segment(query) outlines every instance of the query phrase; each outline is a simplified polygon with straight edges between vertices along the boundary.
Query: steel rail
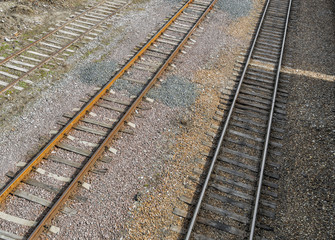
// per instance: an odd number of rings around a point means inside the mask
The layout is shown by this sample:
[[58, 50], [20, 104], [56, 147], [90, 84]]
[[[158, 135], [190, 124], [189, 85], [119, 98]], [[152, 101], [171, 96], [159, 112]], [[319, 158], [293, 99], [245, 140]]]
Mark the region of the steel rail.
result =
[[100, 146], [86, 163], [83, 168], [80, 172], [71, 182], [69, 186], [62, 194], [53, 206], [40, 221], [35, 229], [31, 234], [27, 240], [34, 239], [43, 231], [43, 228], [46, 224], [58, 211], [69, 196], [72, 190], [78, 182], [80, 182], [82, 178], [85, 174], [94, 164], [102, 154], [105, 150], [105, 148], [122, 127], [124, 123], [133, 112], [140, 103], [142, 99], [147, 93], [155, 83], [174, 58], [179, 52], [181, 48], [188, 40], [188, 39], [209, 11], [210, 11], [217, 0], [213, 0], [211, 5], [207, 9], [199, 20], [195, 24], [183, 40], [174, 51], [167, 60], [160, 68], [142, 92], [132, 104], [125, 114], [118, 122], [116, 126], [110, 132], [106, 138]]
[[[24, 77], [29, 76], [32, 72], [50, 61], [57, 55], [64, 51], [69, 47], [78, 41], [88, 33], [92, 31], [100, 25], [108, 18], [114, 15], [121, 9], [128, 5], [129, 4], [126, 4], [113, 12], [103, 19], [98, 22], [91, 28], [87, 30], [78, 36], [78, 37], [71, 41], [60, 49], [54, 52], [45, 59], [43, 60], [38, 64], [26, 72], [17, 79], [16, 79], [0, 90], [0, 94], [2, 94], [11, 88], [16, 84], [21, 81]], [[72, 22], [72, 21], [65, 24], [66, 26], [67, 24]], [[43, 40], [45, 37], [43, 39], [37, 40], [39, 41]]]
[[107, 0], [103, 1], [97, 5], [93, 6], [82, 13], [78, 15], [74, 18], [67, 22], [50, 32], [45, 35], [39, 39], [24, 47], [20, 50], [9, 56], [1, 61], [0, 60], [0, 65], [2, 65], [12, 59], [26, 50], [31, 47], [35, 45], [49, 36], [63, 28], [69, 24], [73, 22], [91, 10], [103, 4]]
[[17, 186], [24, 178], [33, 168], [35, 166], [40, 163], [41, 160], [48, 155], [48, 154], [52, 149], [81, 119], [95, 104], [108, 90], [116, 80], [120, 78], [126, 70], [130, 68], [135, 62], [151, 45], [162, 33], [167, 27], [171, 25], [174, 20], [182, 13], [193, 0], [189, 0], [162, 28], [152, 37], [148, 43], [139, 50], [115, 75], [92, 99], [82, 107], [80, 111], [62, 128], [58, 134], [56, 134], [48, 144], [21, 170], [18, 173], [0, 192], [0, 203], [6, 198], [8, 194], [14, 190]]
[[189, 240], [191, 236], [201, 205], [207, 189], [210, 178], [212, 173], [219, 153], [222, 146], [223, 140], [226, 134], [227, 129], [234, 109], [244, 78], [250, 62], [252, 53], [256, 44], [259, 34], [261, 28], [270, 2], [270, 0], [267, 0], [267, 2], [254, 39], [251, 48], [242, 74], [231, 106], [226, 120], [224, 126], [223, 130], [221, 134], [213, 157], [211, 163], [210, 167], [208, 172], [198, 201], [193, 215], [186, 234], [185, 240]]
[[267, 129], [266, 138], [266, 140], [264, 144], [264, 148], [262, 157], [261, 168], [258, 184], [257, 192], [255, 202], [252, 221], [251, 226], [249, 238], [249, 240], [253, 240], [254, 239], [254, 235], [256, 224], [258, 210], [261, 192], [262, 185], [264, 174], [265, 165], [268, 151], [268, 148], [271, 131], [273, 117], [275, 106], [278, 87], [280, 74], [283, 55], [284, 51], [287, 32], [289, 19], [291, 8], [292, 0], [289, 0], [289, 5], [286, 20], [284, 33], [283, 38], [278, 66], [277, 72], [276, 74], [275, 85], [271, 109], [269, 117], [269, 121]]
[[[191, 35], [196, 29], [198, 25], [202, 22], [206, 15], [213, 7], [217, 0], [213, 0], [209, 7], [205, 10], [203, 14], [197, 21], [177, 47], [171, 54], [164, 64], [161, 66], [145, 88], [118, 122], [116, 126], [112, 129], [106, 138], [103, 142], [90, 158], [84, 166], [76, 177], [72, 180], [70, 184], [67, 188], [58, 199], [53, 206], [40, 221], [34, 230], [31, 234], [28, 239], [35, 239], [43, 231], [44, 227], [49, 220], [56, 214], [66, 200], [70, 195], [72, 191], [76, 184], [80, 182], [85, 174], [94, 164], [102, 154], [105, 150], [105, 148], [122, 127], [126, 121], [140, 103], [142, 99], [152, 87], [168, 66], [179, 52], [182, 47], [188, 40]], [[190, 0], [189, 2], [183, 6], [187, 6], [194, 0]], [[167, 29], [163, 27], [162, 29]]]
[[[180, 9], [142, 48], [127, 62], [125, 66], [120, 69], [102, 89], [98, 91], [92, 99], [84, 105], [81, 109], [52, 139], [25, 167], [21, 169], [17, 175], [0, 191], [0, 201], [6, 200], [6, 198], [34, 168], [37, 165], [46, 157], [50, 154], [50, 152], [56, 145], [82, 118], [109, 89], [115, 81], [121, 77], [124, 72], [132, 66], [135, 62], [151, 45], [182, 13], [194, 0], [190, 0], [180, 8]], [[44, 216], [38, 223], [31, 234], [29, 235], [28, 239], [36, 239], [39, 234], [41, 233], [48, 222], [57, 212], [61, 207], [64, 201], [68, 198], [72, 191], [81, 181], [83, 177], [90, 169], [102, 154], [104, 152], [105, 148], [115, 135], [123, 126], [125, 122], [130, 116], [139, 104], [144, 96], [150, 89], [180, 50], [183, 45], [187, 42], [191, 35], [206, 15], [213, 7], [217, 0], [213, 0], [209, 7], [202, 14], [178, 46], [171, 54], [166, 61], [160, 68], [139, 96], [132, 104], [113, 129], [111, 129], [108, 135], [99, 147], [95, 151], [86, 162], [83, 167], [79, 172], [77, 176], [73, 178], [69, 185], [54, 204], [47, 212]]]

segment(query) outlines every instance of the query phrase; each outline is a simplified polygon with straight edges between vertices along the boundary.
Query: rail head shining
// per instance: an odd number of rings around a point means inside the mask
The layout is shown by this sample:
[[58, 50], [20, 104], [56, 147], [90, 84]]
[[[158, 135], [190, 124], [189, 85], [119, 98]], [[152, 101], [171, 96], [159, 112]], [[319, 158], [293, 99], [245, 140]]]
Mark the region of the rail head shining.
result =
[[268, 150], [269, 141], [271, 132], [273, 116], [274, 112], [277, 93], [282, 62], [285, 45], [286, 38], [291, 7], [292, 3], [292, 0], [289, 0], [289, 4], [287, 13], [285, 26], [284, 31], [283, 40], [282, 42], [280, 56], [277, 69], [275, 82], [275, 86], [273, 94], [272, 103], [267, 130], [266, 137], [264, 145], [262, 158], [261, 163], [260, 176], [259, 174], [258, 186], [255, 201], [254, 207], [253, 216], [250, 229], [249, 240], [253, 240], [254, 239], [256, 223], [260, 199], [262, 185], [264, 174], [265, 165], [267, 156]]
[[251, 59], [252, 54], [258, 38], [260, 30], [262, 26], [266, 12], [268, 8], [270, 1], [271, 0], [267, 0], [266, 6], [265, 7], [258, 27], [251, 47], [249, 53], [245, 66], [240, 79], [239, 84], [237, 88], [236, 93], [231, 106], [226, 120], [224, 126], [223, 130], [221, 134], [213, 157], [211, 163], [209, 170], [200, 195], [194, 212], [186, 234], [185, 240], [189, 240], [191, 236], [201, 205], [212, 173], [219, 153], [222, 146], [222, 143], [226, 133], [236, 102], [247, 70]]

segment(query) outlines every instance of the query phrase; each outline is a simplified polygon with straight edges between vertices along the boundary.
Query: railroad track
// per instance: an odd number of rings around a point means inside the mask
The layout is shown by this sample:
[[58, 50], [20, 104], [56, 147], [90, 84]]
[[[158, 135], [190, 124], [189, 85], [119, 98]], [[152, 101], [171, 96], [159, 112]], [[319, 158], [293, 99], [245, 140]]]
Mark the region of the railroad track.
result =
[[190, 205], [191, 213], [175, 207], [174, 214], [189, 219], [188, 228], [183, 231], [186, 240], [191, 239], [266, 239], [267, 232], [272, 230], [271, 221], [275, 216], [276, 201], [279, 175], [277, 170], [280, 166], [276, 160], [276, 156], [280, 155], [281, 144], [277, 141], [281, 138], [285, 116], [285, 98], [288, 94], [283, 88], [286, 84], [283, 79], [279, 79], [292, 0], [268, 0], [265, 4], [264, 10], [259, 22], [252, 44], [245, 59], [243, 69], [236, 80], [236, 84], [232, 91], [234, 97], [223, 95], [222, 103], [227, 106], [226, 113], [221, 112], [221, 116], [226, 116], [221, 126], [221, 133], [213, 154], [203, 176], [199, 178], [199, 187], [193, 199], [183, 195], [180, 199]]
[[4, 94], [8, 90], [12, 88], [23, 91], [24, 87], [20, 85], [21, 80], [25, 84], [34, 84], [29, 78], [33, 72], [39, 69], [43, 71], [50, 71], [46, 66], [50, 61], [63, 62], [68, 55], [75, 52], [72, 48], [69, 48], [84, 38], [90, 40], [92, 40], [104, 31], [99, 28], [103, 24], [120, 9], [128, 4], [127, 2], [119, 0], [104, 0], [86, 9], [77, 12], [66, 21], [64, 21], [52, 28], [49, 28], [50, 32], [47, 32], [36, 40], [30, 39], [31, 43], [14, 53], [6, 57], [0, 55], [0, 94]]
[[[133, 54], [103, 87], [93, 94], [82, 99], [83, 103], [81, 108], [64, 116], [64, 121], [59, 122], [62, 127], [33, 159], [26, 163], [17, 163], [21, 169], [16, 173], [8, 172], [7, 176], [11, 179], [1, 187], [0, 200], [3, 204], [0, 213], [0, 238], [9, 239], [37, 239], [40, 234], [49, 231], [54, 233], [59, 231], [59, 228], [50, 224], [53, 217], [60, 211], [66, 214], [75, 214], [74, 210], [63, 205], [70, 196], [80, 201], [80, 197], [72, 196], [73, 191], [79, 186], [89, 189], [90, 185], [84, 181], [84, 176], [90, 171], [97, 173], [103, 173], [106, 169], [97, 169], [95, 165], [97, 161], [107, 163], [112, 159], [104, 154], [115, 154], [116, 150], [111, 147], [111, 143], [119, 132], [131, 133], [130, 127], [135, 127], [129, 118], [139, 116], [139, 111], [145, 111], [145, 107], [139, 105], [143, 98], [150, 102], [145, 96], [174, 58], [182, 49], [185, 44], [193, 44], [192, 34], [213, 7], [216, 1], [196, 1], [190, 0], [181, 3], [180, 7], [176, 13], [171, 16], [157, 32], [148, 38], [147, 42], [136, 48]], [[135, 89], [136, 93], [123, 90], [121, 94], [115, 86], [119, 83], [127, 88]]]

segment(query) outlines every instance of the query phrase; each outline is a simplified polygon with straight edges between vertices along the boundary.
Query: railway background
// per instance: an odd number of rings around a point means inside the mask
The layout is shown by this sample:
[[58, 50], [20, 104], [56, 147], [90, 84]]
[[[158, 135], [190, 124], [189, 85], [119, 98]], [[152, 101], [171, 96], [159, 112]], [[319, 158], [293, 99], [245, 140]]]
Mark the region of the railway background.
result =
[[[164, 192], [157, 200], [165, 203], [152, 212], [155, 217], [148, 221], [157, 221], [156, 228], [137, 232], [139, 239], [146, 238], [166, 237], [169, 231], [161, 227], [170, 216], [176, 196], [171, 194], [173, 189], [177, 191], [184, 185], [174, 185], [175, 181], [183, 184], [184, 172], [176, 173], [186, 164], [193, 164], [193, 155], [182, 155], [185, 149], [183, 143], [189, 132], [194, 132], [187, 150], [201, 149], [200, 137], [205, 135], [205, 127], [217, 109], [219, 99], [217, 95], [224, 86], [234, 67], [234, 61], [239, 53], [239, 48], [248, 46], [250, 36], [246, 33], [253, 28], [250, 22], [252, 10], [260, 6], [258, 1], [245, 0], [233, 2], [222, 0], [217, 3], [216, 10], [204, 24], [203, 29], [197, 32], [196, 43], [185, 55], [181, 54], [177, 59], [169, 74], [164, 77], [162, 85], [153, 89], [151, 95], [156, 101], [151, 105], [152, 109], [142, 113], [146, 118], [132, 120], [136, 125], [136, 134], [132, 136], [123, 135], [115, 144], [118, 154], [113, 156], [114, 160], [109, 166], [103, 165], [98, 167], [110, 169], [106, 174], [90, 175], [84, 180], [92, 184], [92, 189], [88, 191], [79, 190], [78, 194], [88, 198], [88, 202], [72, 201], [68, 203], [79, 213], [75, 216], [59, 215], [52, 223], [61, 227], [61, 232], [57, 235], [49, 235], [51, 239], [73, 238], [108, 239], [116, 239], [127, 234], [128, 229], [123, 229], [125, 221], [131, 219], [130, 210], [145, 206], [143, 198], [156, 195], [156, 190]], [[7, 114], [1, 137], [1, 167], [2, 177], [7, 170], [17, 170], [14, 163], [27, 160], [50, 138], [49, 131], [60, 127], [56, 123], [63, 115], [79, 105], [79, 101], [84, 95], [108, 79], [109, 75], [123, 58], [152, 31], [156, 29], [179, 1], [134, 1], [133, 5], [111, 20], [112, 26], [106, 35], [77, 52], [70, 60], [69, 65], [70, 70], [63, 75], [42, 80], [32, 92], [26, 93], [29, 97], [22, 110], [14, 115]], [[18, 99], [10, 99], [14, 106], [18, 106]], [[171, 91], [176, 94], [172, 96], [168, 95]], [[72, 66], [79, 62], [77, 67]]]
[[[224, 87], [228, 78], [232, 73], [234, 62], [241, 46], [248, 46], [248, 32], [253, 26], [245, 24], [251, 19], [249, 9], [260, 1], [235, 1], [233, 5], [227, 5], [232, 1], [219, 0], [215, 12], [210, 14], [210, 19], [204, 23], [204, 31], [196, 38], [197, 43], [187, 54], [177, 57], [176, 68], [167, 75], [160, 87], [155, 87], [151, 96], [157, 100], [145, 114], [145, 119], [136, 119], [136, 136], [123, 136], [115, 145], [119, 152], [106, 175], [91, 175], [86, 179], [94, 186], [89, 192], [80, 190], [79, 194], [89, 198], [88, 202], [72, 202], [72, 207], [78, 210], [78, 216], [73, 218], [60, 214], [53, 224], [62, 226], [61, 233], [50, 237], [57, 239], [73, 237], [96, 239], [114, 239], [122, 237], [136, 239], [176, 239], [177, 235], [171, 235], [167, 227], [176, 221], [172, 216], [172, 209], [178, 204], [176, 200], [182, 190], [184, 180], [189, 172], [185, 167], [191, 167], [196, 154], [194, 150], [204, 150], [200, 140], [208, 129], [207, 125], [217, 108], [219, 90]], [[326, 161], [324, 171], [328, 174], [324, 181], [331, 188], [331, 160], [334, 156], [334, 152], [330, 152], [325, 142], [331, 147], [331, 137], [322, 143], [316, 136], [330, 136], [333, 132], [334, 120], [326, 117], [334, 115], [330, 104], [334, 99], [331, 82], [300, 77], [291, 79], [295, 90], [300, 88], [304, 90], [291, 102], [295, 92], [290, 94], [289, 129], [287, 151], [296, 155], [284, 158], [283, 199], [278, 225], [279, 237], [285, 239], [297, 236], [318, 236], [316, 232], [327, 234], [335, 229], [328, 223], [332, 213], [329, 209], [334, 196], [329, 196], [329, 202], [324, 203], [325, 213], [324, 218], [330, 228], [323, 231], [314, 229], [316, 225], [318, 212], [305, 213], [306, 208], [305, 189], [309, 189], [311, 193], [309, 200], [314, 196], [319, 199], [325, 200], [324, 194], [318, 195], [313, 175], [317, 173], [308, 169], [319, 169], [319, 163], [306, 166], [305, 150], [313, 159]], [[88, 59], [78, 68], [68, 74], [58, 82], [53, 83], [36, 95], [36, 99], [27, 107], [22, 115], [7, 119], [8, 123], [1, 134], [1, 146], [3, 173], [12, 168], [17, 161], [29, 159], [34, 150], [27, 154], [28, 149], [38, 149], [49, 137], [48, 132], [57, 127], [53, 113], [59, 116], [75, 107], [84, 92], [92, 90], [100, 82], [90, 82], [83, 85], [83, 76], [93, 70], [92, 79], [100, 75], [99, 70], [105, 70], [105, 75], [99, 80], [108, 79], [108, 71], [116, 66], [117, 60], [99, 62], [103, 50], [95, 47], [99, 45], [106, 47], [102, 42], [89, 46], [82, 54], [90, 52]], [[308, 36], [299, 31], [292, 33], [294, 43], [298, 39], [313, 40], [313, 43], [299, 46], [295, 50], [293, 67], [334, 75], [333, 68], [334, 52], [332, 25], [331, 1], [323, 1], [318, 5], [307, 0], [300, 8], [298, 21], [294, 23], [300, 31], [308, 25], [302, 22], [308, 21], [310, 29], [319, 30]], [[113, 42], [106, 48], [114, 51], [111, 56], [117, 55], [119, 60], [148, 34], [169, 12], [170, 8], [179, 1], [144, 1], [143, 5], [136, 6], [122, 16], [122, 22], [127, 25], [125, 38], [111, 38], [121, 46], [118, 50]], [[180, 98], [176, 96], [163, 98], [169, 90], [182, 92], [179, 86], [188, 91]], [[298, 193], [290, 195], [290, 188], [296, 189], [296, 179], [309, 179], [309, 184], [302, 182]], [[314, 8], [320, 7], [318, 21], [313, 21], [307, 17], [315, 12], [305, 12], [301, 10], [313, 11], [312, 4]], [[305, 50], [327, 39], [329, 42], [322, 51], [316, 47], [311, 51]], [[305, 119], [306, 114], [316, 115], [307, 126], [302, 122], [294, 119]], [[323, 109], [311, 103], [323, 95]], [[320, 26], [328, 26], [329, 34], [318, 35]], [[322, 116], [327, 121], [316, 125], [312, 131], [310, 127]], [[301, 63], [307, 56], [312, 57], [316, 62]], [[296, 106], [301, 108], [302, 115], [295, 114]], [[126, 229], [122, 229], [126, 220], [130, 220]], [[327, 61], [320, 66], [320, 56]], [[155, 24], [147, 26], [150, 18]], [[17, 145], [17, 141], [23, 142], [25, 146]], [[305, 133], [298, 133], [296, 129], [302, 129]], [[295, 161], [295, 166], [291, 169], [290, 163]], [[138, 31], [138, 26], [143, 26], [143, 31]], [[321, 203], [318, 199], [310, 205]], [[292, 217], [298, 213], [299, 217], [293, 220]], [[329, 16], [328, 20], [319, 16]], [[120, 183], [114, 187], [110, 183]], [[72, 86], [66, 85], [71, 80]], [[330, 6], [325, 10], [324, 5]], [[308, 225], [311, 221], [316, 224]], [[130, 35], [135, 32], [136, 37]], [[147, 140], [143, 142], [143, 135]], [[97, 62], [90, 64], [92, 60]]]
[[[18, 161], [24, 161], [34, 155], [39, 148], [47, 142], [50, 137], [49, 131], [59, 128], [58, 122], [65, 113], [69, 112], [80, 105], [79, 101], [86, 94], [91, 92], [96, 87], [100, 86], [110, 78], [118, 63], [121, 63], [136, 45], [145, 40], [148, 34], [159, 26], [167, 15], [173, 11], [173, 7], [178, 2], [174, 1], [166, 3], [162, 1], [156, 1], [154, 2], [144, 2], [144, 4], [133, 4], [119, 14], [122, 16], [113, 16], [111, 19], [112, 24], [109, 30], [104, 33], [100, 38], [87, 44], [70, 57], [64, 64], [65, 68], [60, 67], [57, 71], [53, 71], [45, 77], [41, 77], [40, 81], [27, 91], [22, 91], [17, 95], [12, 97], [0, 98], [1, 105], [0, 112], [0, 125], [2, 130], [0, 134], [0, 141], [2, 144], [0, 150], [2, 167], [0, 169], [0, 175], [2, 176], [9, 170], [14, 170], [14, 164]], [[152, 24], [150, 26], [146, 25], [149, 20]], [[143, 26], [142, 31], [138, 30], [139, 26]]]
[[289, 97], [287, 102], [288, 120], [282, 161], [283, 167], [281, 177], [280, 194], [277, 218], [277, 224], [273, 239], [334, 239], [335, 235], [334, 217], [335, 187], [334, 189], [335, 177], [334, 173], [335, 147], [335, 84], [334, 80], [335, 72], [335, 36], [334, 32], [335, 26], [335, 11], [334, 1], [328, 0], [315, 1], [309, 0], [294, 0], [296, 7], [291, 16], [295, 20], [290, 22], [287, 44], [287, 53], [293, 56], [284, 62], [292, 62], [292, 68], [324, 74], [332, 76], [332, 81], [300, 75], [291, 75]]

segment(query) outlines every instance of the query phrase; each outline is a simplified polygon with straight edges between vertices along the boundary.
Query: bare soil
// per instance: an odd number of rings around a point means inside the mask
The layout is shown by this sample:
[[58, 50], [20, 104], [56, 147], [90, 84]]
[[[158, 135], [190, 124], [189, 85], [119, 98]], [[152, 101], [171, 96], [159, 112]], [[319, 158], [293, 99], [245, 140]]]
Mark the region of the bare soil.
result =
[[311, 0], [296, 0], [289, 27], [286, 56], [283, 64], [292, 63], [292, 68], [300, 70], [317, 73], [313, 75], [325, 74], [333, 78], [316, 78], [297, 74], [291, 76], [287, 109], [288, 115], [287, 129], [285, 138], [286, 142], [283, 151], [281, 182], [276, 227], [271, 239], [335, 239], [334, 211], [335, 191], [335, 167], [334, 163], [335, 157], [335, 84], [334, 79], [335, 74], [334, 67], [335, 62], [334, 1], [328, 0], [315, 1]]
[[21, 38], [26, 36], [26, 34], [33, 34], [28, 31], [37, 30], [43, 27], [43, 28], [52, 24], [63, 17], [68, 15], [72, 10], [80, 9], [88, 0], [72, 0], [74, 1], [64, 0], [57, 1], [51, 0], [43, 0], [39, 1], [27, 0], [13, 0], [9, 1], [0, 1], [0, 42], [6, 41], [7, 42], [13, 42], [13, 47], [20, 42]]

